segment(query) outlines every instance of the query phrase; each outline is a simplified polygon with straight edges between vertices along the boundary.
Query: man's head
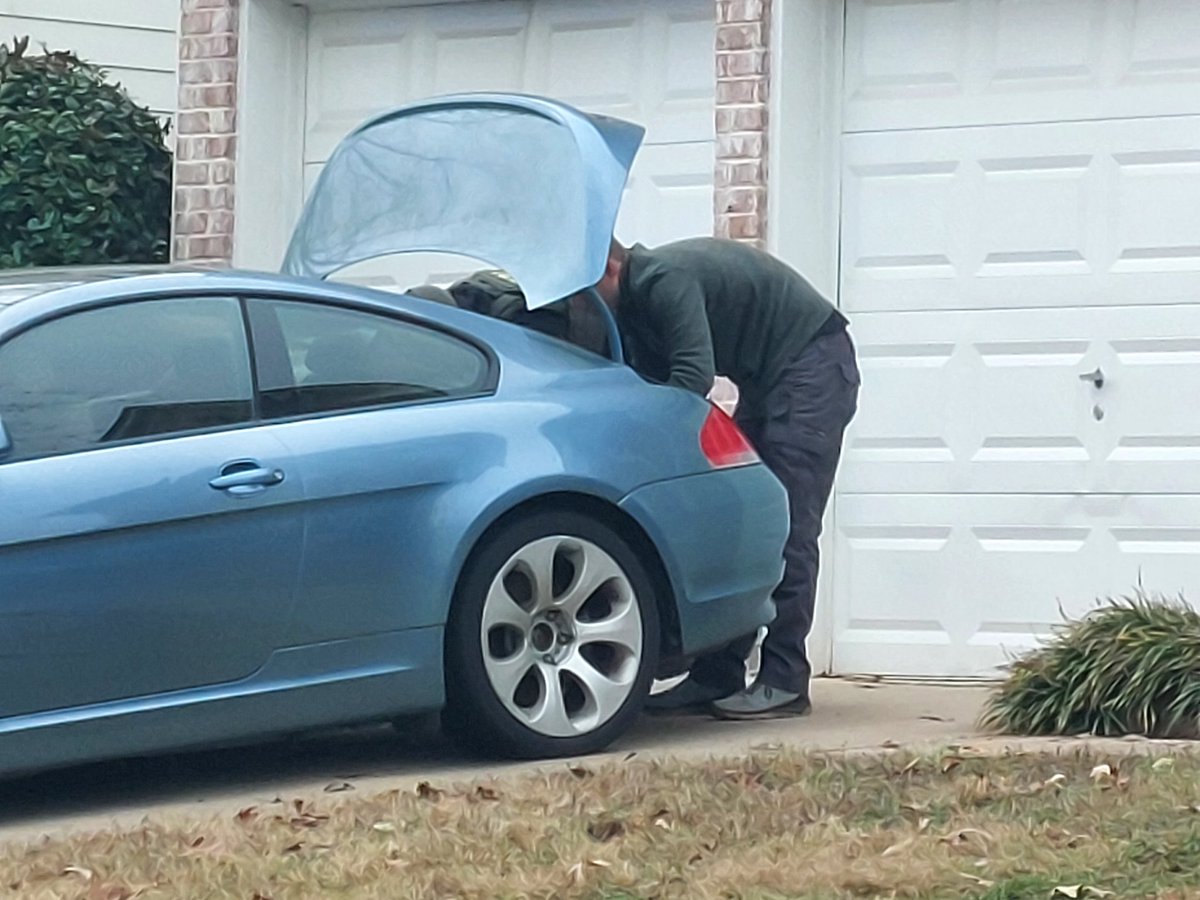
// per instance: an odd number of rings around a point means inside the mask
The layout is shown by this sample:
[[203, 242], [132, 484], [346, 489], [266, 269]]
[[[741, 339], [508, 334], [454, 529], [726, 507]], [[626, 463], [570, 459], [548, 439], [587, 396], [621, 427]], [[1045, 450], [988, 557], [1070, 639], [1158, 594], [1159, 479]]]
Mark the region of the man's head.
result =
[[604, 273], [601, 279], [596, 286], [596, 291], [610, 308], [615, 311], [619, 302], [620, 290], [620, 278], [623, 267], [628, 256], [628, 250], [613, 238], [611, 243]]

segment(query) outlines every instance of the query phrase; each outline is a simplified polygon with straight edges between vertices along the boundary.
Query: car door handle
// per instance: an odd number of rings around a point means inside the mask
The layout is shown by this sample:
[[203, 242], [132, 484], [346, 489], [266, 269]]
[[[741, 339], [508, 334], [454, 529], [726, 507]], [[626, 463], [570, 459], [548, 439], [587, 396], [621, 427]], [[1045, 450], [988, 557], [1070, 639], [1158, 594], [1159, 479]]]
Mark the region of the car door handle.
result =
[[224, 491], [234, 496], [242, 496], [259, 492], [270, 486], [279, 484], [286, 478], [282, 470], [267, 468], [255, 463], [232, 463], [224, 467], [221, 475], [208, 482], [213, 489]]

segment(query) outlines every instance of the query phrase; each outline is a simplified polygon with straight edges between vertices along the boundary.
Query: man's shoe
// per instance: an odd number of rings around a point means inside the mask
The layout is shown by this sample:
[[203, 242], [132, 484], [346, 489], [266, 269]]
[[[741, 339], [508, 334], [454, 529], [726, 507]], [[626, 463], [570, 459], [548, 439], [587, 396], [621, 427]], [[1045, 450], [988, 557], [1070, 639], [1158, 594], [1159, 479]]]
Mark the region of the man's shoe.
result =
[[784, 691], [756, 681], [749, 688], [724, 699], [713, 702], [710, 710], [719, 718], [736, 720], [769, 719], [804, 716], [811, 712], [811, 703], [808, 697], [799, 693]]
[[645, 703], [645, 710], [652, 712], [706, 711], [713, 702], [731, 696], [732, 692], [727, 689], [713, 688], [702, 684], [689, 677], [679, 684], [667, 691], [650, 696]]

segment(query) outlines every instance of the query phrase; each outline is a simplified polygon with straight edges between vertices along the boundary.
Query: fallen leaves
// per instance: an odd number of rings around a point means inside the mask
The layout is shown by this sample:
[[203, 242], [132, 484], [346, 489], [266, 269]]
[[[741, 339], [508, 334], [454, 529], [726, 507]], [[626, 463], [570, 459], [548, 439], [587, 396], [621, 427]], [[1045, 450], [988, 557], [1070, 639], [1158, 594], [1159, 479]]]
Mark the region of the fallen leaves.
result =
[[974, 843], [986, 845], [994, 840], [992, 835], [981, 829], [969, 827], [964, 827], [938, 837], [939, 842], [957, 848]]
[[433, 802], [439, 802], [445, 794], [444, 790], [433, 787], [428, 781], [422, 781], [417, 785], [416, 794], [420, 799]]
[[79, 900], [132, 900], [159, 886], [155, 883], [133, 885], [101, 881], [94, 870], [83, 866], [70, 865], [63, 868], [60, 873], [62, 877], [76, 877], [84, 880], [88, 885], [85, 893], [79, 896]]
[[1093, 767], [1090, 773], [1091, 780], [1103, 790], [1114, 788], [1123, 789], [1127, 787], [1130, 781], [1129, 777], [1121, 775], [1118, 768], [1108, 763], [1102, 763]]
[[625, 835], [627, 830], [622, 822], [615, 820], [603, 820], [598, 822], [589, 823], [586, 829], [590, 837], [599, 842], [604, 843]]
[[197, 896], [227, 869], [240, 873], [230, 898], [267, 900], [335, 871], [356, 873], [364, 896], [443, 896], [483, 900], [495, 896], [648, 896], [652, 882], [660, 896], [711, 898], [804, 881], [813, 896], [894, 896], [919, 883], [929, 896], [982, 895], [1008, 887], [1014, 873], [1031, 878], [1033, 897], [1075, 900], [1105, 900], [1125, 876], [1122, 857], [1106, 852], [1112, 816], [1151, 848], [1169, 848], [1179, 879], [1163, 884], [1159, 897], [1200, 866], [1200, 856], [1170, 837], [1200, 820], [1200, 764], [1185, 754], [1163, 759], [1071, 749], [1019, 759], [977, 755], [968, 747], [955, 747], [869, 756], [807, 754], [788, 748], [759, 756], [688, 763], [657, 759], [623, 765], [623, 753], [540, 767], [534, 775], [496, 776], [464, 783], [413, 778], [390, 790], [333, 790], [352, 782], [319, 780], [305, 800], [261, 801], [201, 825], [149, 825], [23, 859], [24, 867], [0, 864], [0, 886], [16, 884], [6, 896], [59, 896], [73, 900], [150, 900], [160, 894], [140, 883], [161, 879], [163, 895]]
[[568, 871], [568, 877], [572, 885], [581, 885], [585, 880], [585, 874], [588, 868], [602, 868], [606, 869], [611, 867], [611, 863], [601, 859], [587, 859], [572, 865]]
[[[293, 813], [285, 819], [292, 828], [316, 828], [330, 819], [329, 815], [315, 812], [310, 806], [300, 799], [295, 799], [292, 804]], [[283, 816], [275, 816], [276, 821], [285, 821]]]
[[471, 796], [476, 800], [495, 802], [500, 801], [500, 794], [495, 788], [483, 785], [479, 785], [475, 789]]
[[1052, 897], [1065, 897], [1074, 900], [1091, 897], [1102, 898], [1115, 896], [1114, 892], [1083, 884], [1061, 885], [1055, 887], [1052, 892]]

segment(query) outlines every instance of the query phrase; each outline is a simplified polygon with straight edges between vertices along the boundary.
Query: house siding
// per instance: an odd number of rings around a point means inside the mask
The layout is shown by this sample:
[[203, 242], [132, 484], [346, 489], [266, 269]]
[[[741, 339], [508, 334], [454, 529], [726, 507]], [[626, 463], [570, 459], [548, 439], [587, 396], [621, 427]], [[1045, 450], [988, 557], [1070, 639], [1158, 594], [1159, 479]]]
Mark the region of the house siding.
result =
[[0, 0], [0, 40], [10, 42], [13, 36], [30, 38], [30, 52], [40, 52], [43, 46], [51, 50], [67, 50], [107, 71], [111, 79], [124, 85], [136, 101], [163, 115], [172, 115], [175, 109], [176, 83], [178, 0]]

